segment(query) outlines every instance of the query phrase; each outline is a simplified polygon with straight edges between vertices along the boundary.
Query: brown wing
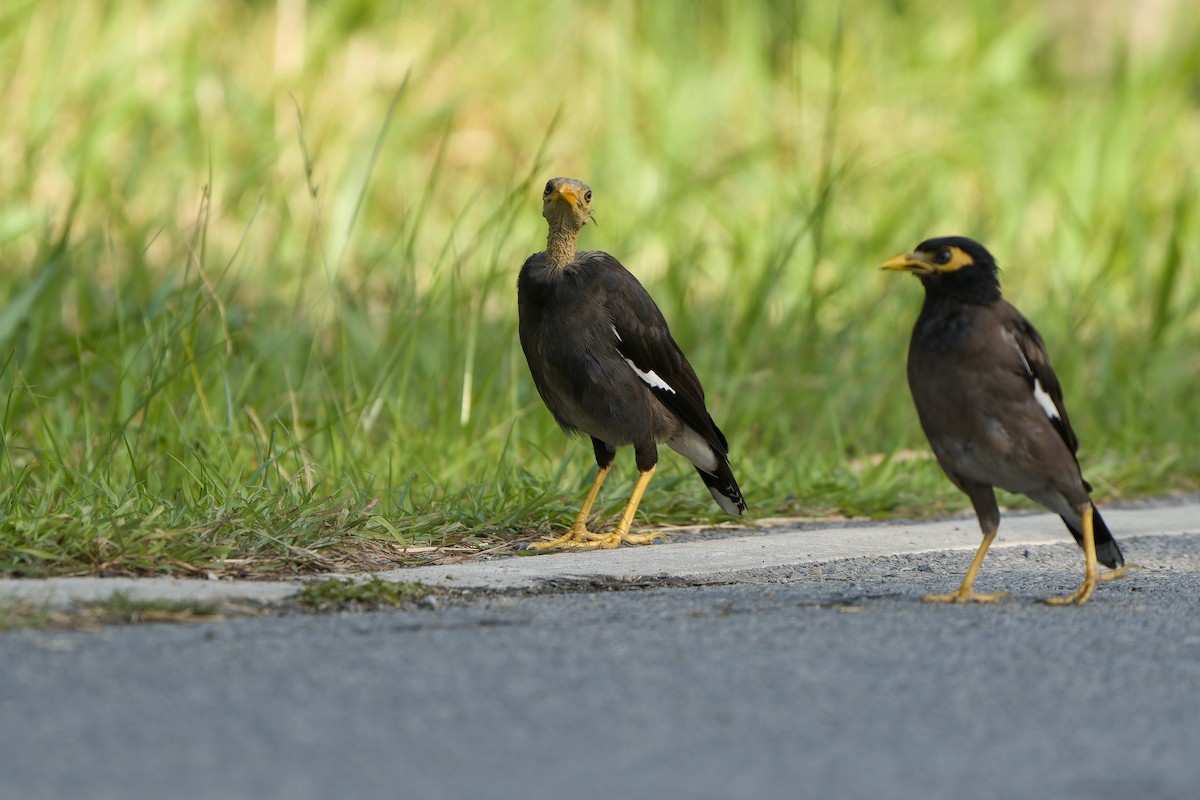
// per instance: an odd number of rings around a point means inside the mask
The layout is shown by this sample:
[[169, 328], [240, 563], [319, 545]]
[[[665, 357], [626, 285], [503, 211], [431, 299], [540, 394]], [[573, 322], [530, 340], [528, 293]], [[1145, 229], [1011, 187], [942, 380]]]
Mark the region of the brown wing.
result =
[[1013, 307], [1005, 326], [1015, 342], [1021, 358], [1026, 380], [1035, 398], [1046, 414], [1072, 454], [1076, 454], [1079, 447], [1078, 439], [1071, 426], [1063, 400], [1062, 386], [1050, 363], [1043, 340], [1035, 327]]
[[618, 351], [658, 400], [700, 436], [723, 458], [728, 454], [727, 441], [706, 410], [704, 390], [692, 367], [671, 335], [667, 322], [651, 297], [638, 280], [613, 257], [603, 252], [580, 253], [579, 261], [587, 260], [604, 289], [605, 307], [612, 323]]

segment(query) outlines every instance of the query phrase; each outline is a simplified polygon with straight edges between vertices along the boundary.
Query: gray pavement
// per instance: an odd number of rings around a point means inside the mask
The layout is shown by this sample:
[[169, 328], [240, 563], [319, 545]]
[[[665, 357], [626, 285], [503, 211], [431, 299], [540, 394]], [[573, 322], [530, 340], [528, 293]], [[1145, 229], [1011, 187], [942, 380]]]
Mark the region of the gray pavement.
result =
[[[557, 553], [534, 556], [507, 556], [449, 565], [407, 568], [377, 574], [384, 579], [456, 588], [527, 589], [549, 582], [603, 578], [613, 580], [668, 576], [676, 583], [736, 580], [741, 573], [822, 563], [843, 559], [929, 552], [974, 552], [981, 538], [974, 516], [946, 520], [899, 523], [882, 523], [782, 525], [758, 529], [721, 529], [707, 536], [683, 535], [668, 543], [595, 552]], [[0, 579], [0, 596], [60, 607], [72, 602], [102, 600], [118, 590], [135, 599], [171, 599], [204, 602], [243, 600], [272, 602], [284, 600], [303, 586], [303, 581], [256, 581], [149, 578], [63, 578], [42, 580]], [[1176, 535], [1200, 531], [1200, 501], [1104, 509], [1105, 518], [1122, 543], [1141, 535]], [[1070, 541], [1059, 518], [1045, 513], [1007, 513], [1002, 521], [1000, 534], [992, 549], [1021, 548]]]
[[1050, 608], [1036, 598], [1070, 591], [1080, 580], [1081, 555], [1073, 543], [1000, 548], [990, 556], [979, 581], [982, 590], [1009, 589], [1017, 599], [994, 606], [935, 606], [919, 602], [920, 593], [954, 587], [969, 554], [927, 551], [752, 570], [743, 584], [548, 594], [479, 592], [479, 601], [422, 610], [330, 615], [277, 615], [200, 624], [109, 627], [96, 632], [17, 631], [0, 636], [0, 795], [7, 798], [476, 798], [637, 798], [884, 797], [896, 800], [939, 798], [1195, 798], [1200, 775], [1200, 534], [1131, 537], [1126, 548], [1142, 569], [1102, 587], [1084, 608]]
[[[0, 634], [0, 798], [467, 798], [612, 797], [757, 798], [761, 797], [1014, 798], [1196, 798], [1200, 778], [1200, 506], [1189, 504], [1105, 511], [1136, 570], [1104, 585], [1083, 608], [1049, 608], [1038, 599], [1070, 592], [1082, 577], [1082, 556], [1057, 519], [1040, 514], [1005, 516], [1003, 540], [989, 555], [977, 585], [981, 591], [1008, 590], [1014, 599], [989, 607], [922, 604], [921, 593], [954, 589], [979, 539], [973, 519], [926, 523], [716, 532], [712, 538], [601, 553], [522, 557], [403, 571], [395, 577], [477, 589], [430, 608], [316, 615], [287, 612], [201, 624], [119, 626], [93, 631], [23, 630]], [[27, 582], [24, 597], [61, 603], [84, 594], [106, 598], [115, 584], [137, 595], [272, 599], [295, 590], [295, 584], [248, 585], [222, 581], [70, 582]]]

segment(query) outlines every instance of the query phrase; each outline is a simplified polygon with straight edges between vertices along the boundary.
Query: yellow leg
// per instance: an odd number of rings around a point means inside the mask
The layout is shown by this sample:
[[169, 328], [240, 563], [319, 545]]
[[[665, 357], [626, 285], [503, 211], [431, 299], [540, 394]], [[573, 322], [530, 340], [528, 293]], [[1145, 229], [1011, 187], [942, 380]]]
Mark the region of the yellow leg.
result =
[[[1082, 516], [1082, 534], [1085, 557], [1085, 577], [1083, 582], [1076, 591], [1065, 597], [1055, 597], [1046, 599], [1046, 604], [1057, 605], [1073, 604], [1081, 605], [1089, 599], [1098, 581], [1098, 568], [1095, 549], [1093, 522], [1093, 512], [1090, 504], [1085, 509]], [[1115, 573], [1113, 577], [1121, 577]]]
[[569, 530], [561, 536], [549, 541], [533, 543], [526, 548], [532, 550], [545, 550], [563, 548], [590, 548], [595, 546], [587, 539], [595, 535], [586, 529], [586, 521], [603, 482], [611, 468], [611, 465], [599, 470], [576, 518]]
[[1006, 591], [993, 594], [981, 594], [974, 592], [972, 588], [987, 551], [996, 535], [996, 529], [984, 534], [983, 540], [975, 555], [971, 564], [958, 590], [947, 594], [929, 594], [922, 597], [923, 601], [939, 603], [994, 602], [1002, 598], [1010, 596]]
[[654, 466], [640, 474], [630, 498], [623, 512], [615, 530], [609, 534], [591, 534], [587, 537], [594, 542], [594, 546], [601, 549], [610, 549], [618, 547], [621, 543], [638, 544], [648, 544], [660, 538], [667, 539], [666, 535], [660, 532], [645, 534], [630, 534], [629, 530], [643, 495], [654, 473]]

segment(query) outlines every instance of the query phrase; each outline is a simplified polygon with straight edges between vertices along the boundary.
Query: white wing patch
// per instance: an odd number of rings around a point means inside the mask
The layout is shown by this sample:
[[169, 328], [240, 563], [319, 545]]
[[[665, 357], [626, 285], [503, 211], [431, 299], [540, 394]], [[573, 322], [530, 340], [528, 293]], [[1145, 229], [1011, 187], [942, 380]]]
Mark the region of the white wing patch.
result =
[[675, 390], [666, 383], [653, 369], [644, 372], [637, 367], [630, 358], [623, 359], [644, 383], [653, 388], [669, 392], [675, 394]]
[[1061, 420], [1059, 412], [1052, 399], [1042, 386], [1039, 380], [1035, 377], [1030, 365], [1019, 345], [1011, 334], [1008, 334], [1014, 345], [1021, 360], [1027, 376], [1033, 378], [1033, 391], [1034, 399], [1051, 420]]
[[622, 339], [614, 324], [611, 327], [612, 331], [618, 342], [624, 341]]
[[1033, 385], [1033, 392], [1034, 398], [1049, 417], [1053, 420], [1061, 419], [1058, 411], [1052, 399], [1040, 384], [1040, 381], [1035, 378]]

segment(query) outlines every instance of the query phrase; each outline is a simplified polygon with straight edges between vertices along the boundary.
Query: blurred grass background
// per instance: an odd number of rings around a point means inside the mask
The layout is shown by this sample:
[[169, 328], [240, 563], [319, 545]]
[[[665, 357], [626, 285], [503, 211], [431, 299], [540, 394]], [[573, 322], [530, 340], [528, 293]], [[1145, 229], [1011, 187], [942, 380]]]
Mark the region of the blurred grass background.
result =
[[[0, 573], [273, 573], [369, 566], [498, 546], [566, 525], [595, 469], [588, 444], [564, 439], [534, 393], [516, 338], [514, 278], [525, 256], [545, 246], [539, 189], [554, 174], [581, 177], [595, 188], [598, 225], [586, 228], [580, 246], [613, 252], [651, 289], [703, 380], [754, 515], [917, 515], [968, 508], [927, 454], [905, 382], [903, 358], [922, 294], [917, 282], [876, 272], [879, 261], [933, 234], [963, 233], [983, 240], [1005, 267], [1006, 293], [1042, 330], [1063, 383], [1099, 502], [1197, 488], [1200, 350], [1197, 166], [1200, 149], [1200, 21], [1182, 1], [1072, 3], [911, 0], [876, 3], [512, 0], [508, 3], [292, 0], [77, 3], [66, 0], [12, 0], [0, 12]], [[706, 491], [679, 459], [667, 454], [640, 514], [644, 525], [721, 519]], [[603, 495], [606, 512], [618, 513], [636, 474], [626, 452]]]

